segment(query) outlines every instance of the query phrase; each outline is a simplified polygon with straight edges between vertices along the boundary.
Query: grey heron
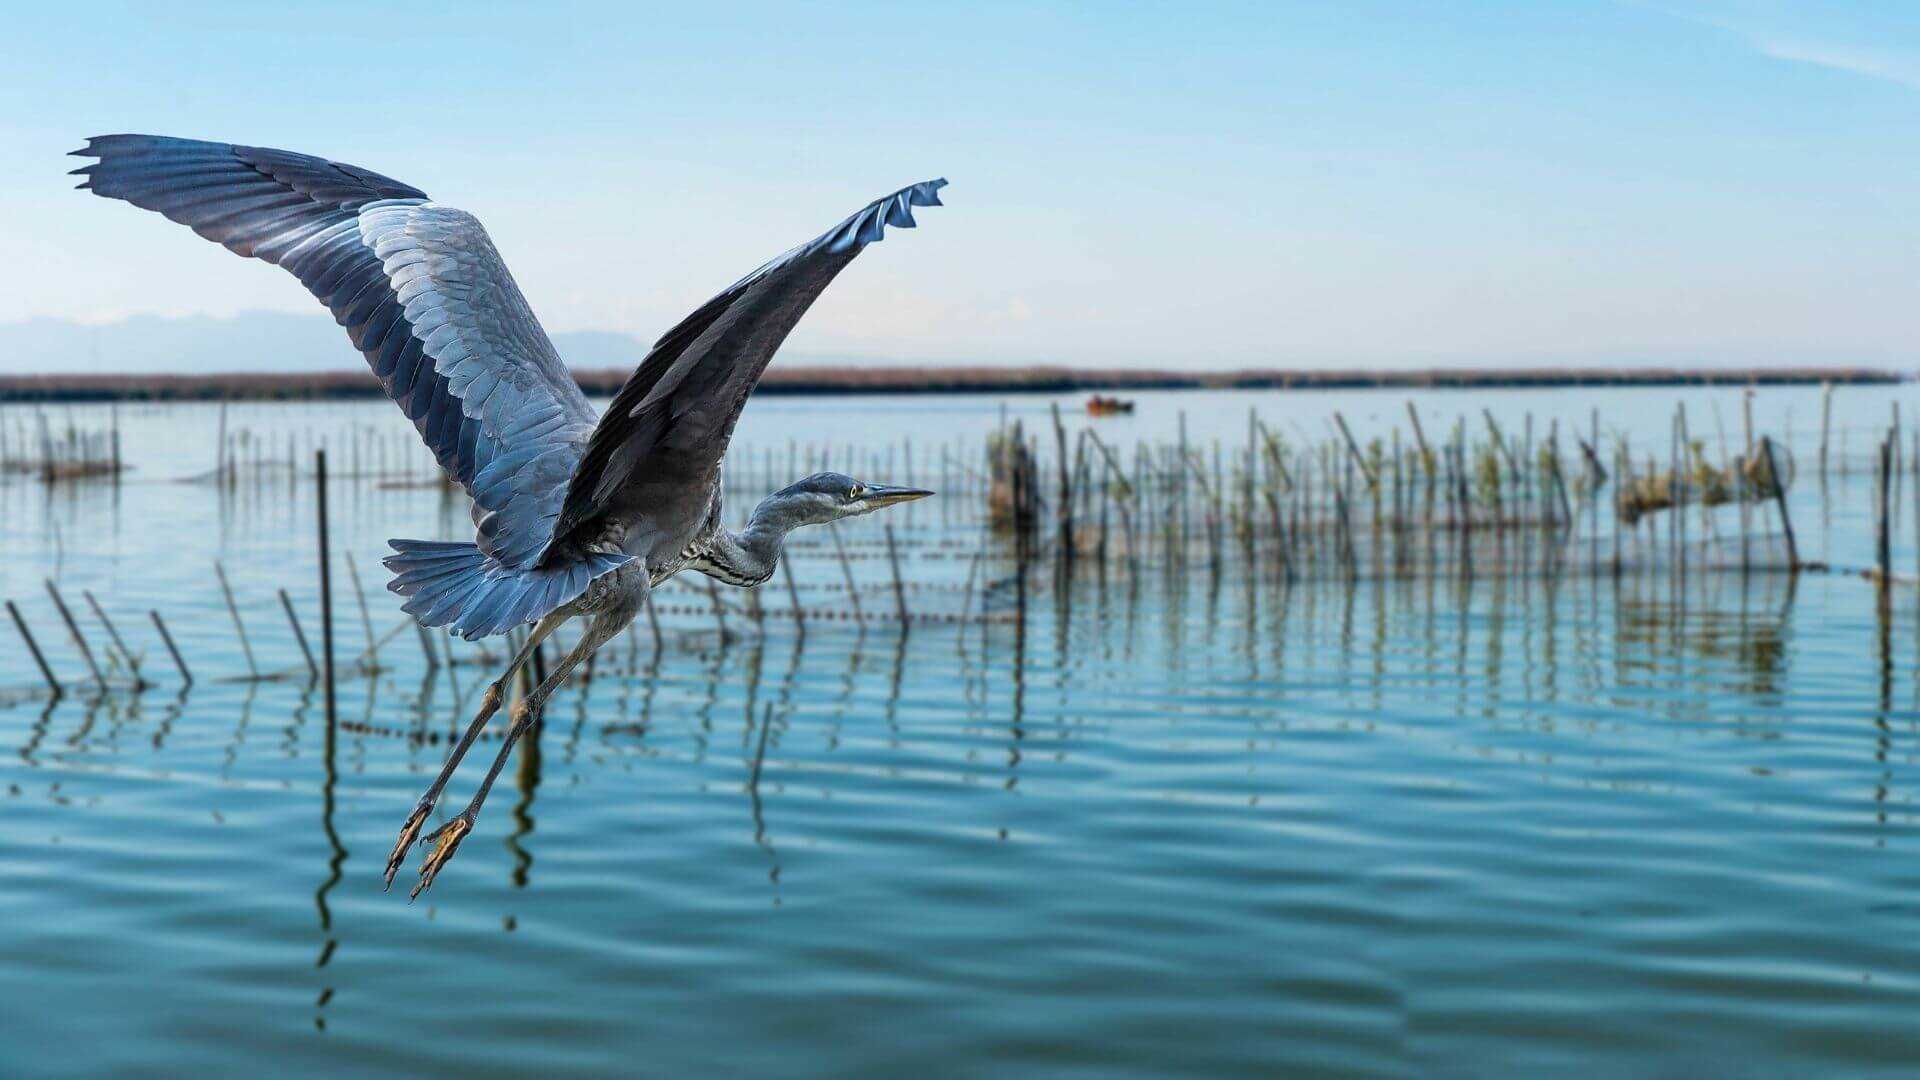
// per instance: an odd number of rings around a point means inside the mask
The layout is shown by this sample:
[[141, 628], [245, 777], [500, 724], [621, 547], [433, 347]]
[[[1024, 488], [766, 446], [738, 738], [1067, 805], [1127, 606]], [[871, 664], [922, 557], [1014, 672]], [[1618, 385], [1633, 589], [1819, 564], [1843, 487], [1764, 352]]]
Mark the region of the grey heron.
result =
[[512, 748], [568, 673], [637, 617], [652, 587], [688, 568], [733, 586], [752, 587], [769, 580], [790, 530], [863, 514], [932, 494], [922, 489], [865, 483], [828, 471], [802, 479], [760, 501], [739, 533], [721, 525], [721, 462], [745, 403], [780, 344], [832, 279], [888, 226], [913, 227], [913, 207], [938, 205], [943, 179], [920, 182], [875, 200], [823, 234], [777, 256], [706, 302], [656, 341], [604, 414], [597, 417], [475, 217], [367, 169], [282, 150], [124, 133], [93, 138], [74, 155], [99, 159], [77, 170], [82, 188], [159, 213], [238, 254], [280, 265], [326, 305], [446, 471], [473, 499], [474, 542], [391, 540], [391, 588], [418, 622], [473, 638], [532, 627], [402, 827], [385, 872], [389, 887], [461, 760], [500, 706], [510, 679], [554, 630], [576, 616], [588, 620], [580, 641], [513, 710], [504, 743], [466, 808], [432, 832], [412, 897], [429, 888], [473, 824]]

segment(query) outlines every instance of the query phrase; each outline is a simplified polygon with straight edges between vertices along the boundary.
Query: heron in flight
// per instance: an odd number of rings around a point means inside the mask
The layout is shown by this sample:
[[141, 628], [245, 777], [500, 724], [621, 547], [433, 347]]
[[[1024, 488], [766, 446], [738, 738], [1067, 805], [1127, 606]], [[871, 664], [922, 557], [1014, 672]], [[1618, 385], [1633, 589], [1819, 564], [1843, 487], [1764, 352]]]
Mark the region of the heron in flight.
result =
[[93, 138], [74, 155], [99, 159], [77, 170], [82, 188], [159, 213], [234, 252], [284, 267], [327, 307], [446, 471], [472, 497], [475, 541], [392, 540], [390, 587], [417, 621], [474, 639], [533, 624], [524, 644], [485, 693], [480, 708], [405, 821], [385, 871], [389, 887], [450, 778], [503, 699], [508, 682], [547, 637], [575, 616], [587, 620], [579, 643], [513, 710], [505, 741], [466, 809], [431, 832], [413, 898], [429, 887], [467, 834], [511, 750], [570, 671], [637, 617], [652, 587], [688, 568], [733, 586], [755, 587], [772, 577], [787, 533], [926, 497], [926, 490], [862, 482], [831, 471], [809, 475], [760, 501], [739, 533], [721, 526], [721, 462], [744, 405], [781, 342], [834, 277], [888, 226], [914, 227], [913, 207], [938, 205], [943, 180], [924, 181], [883, 196], [821, 235], [774, 258], [712, 298], [659, 339], [599, 417], [549, 340], [479, 221], [413, 187], [359, 167], [281, 150], [124, 133]]

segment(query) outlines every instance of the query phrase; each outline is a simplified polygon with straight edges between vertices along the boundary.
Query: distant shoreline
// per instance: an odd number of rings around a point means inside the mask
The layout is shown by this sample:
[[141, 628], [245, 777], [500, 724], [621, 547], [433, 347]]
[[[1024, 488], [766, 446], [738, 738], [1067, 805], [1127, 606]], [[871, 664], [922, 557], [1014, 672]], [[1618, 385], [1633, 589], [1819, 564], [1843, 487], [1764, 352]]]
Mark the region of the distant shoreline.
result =
[[[786, 366], [768, 371], [758, 392], [791, 395], [1111, 392], [1180, 389], [1375, 389], [1717, 386], [1837, 384], [1897, 384], [1908, 377], [1885, 369], [1866, 367], [1796, 367], [1737, 369], [1635, 367], [1602, 369], [1484, 368], [1386, 370], [1252, 369], [1198, 372], [1050, 367], [890, 367], [868, 368]], [[119, 401], [346, 400], [381, 397], [379, 384], [365, 371], [183, 375], [84, 374], [0, 375], [0, 403], [74, 403]], [[574, 372], [589, 395], [612, 395], [627, 378], [628, 369], [585, 369]]]

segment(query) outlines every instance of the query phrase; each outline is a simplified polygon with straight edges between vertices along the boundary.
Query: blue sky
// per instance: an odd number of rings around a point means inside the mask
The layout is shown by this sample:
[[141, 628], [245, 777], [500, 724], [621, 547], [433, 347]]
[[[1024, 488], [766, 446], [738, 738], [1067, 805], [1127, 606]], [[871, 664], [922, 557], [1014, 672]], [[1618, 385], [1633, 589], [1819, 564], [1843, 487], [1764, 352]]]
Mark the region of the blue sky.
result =
[[145, 131], [272, 145], [330, 156], [397, 176], [482, 217], [548, 328], [656, 334], [729, 281], [880, 193], [926, 176], [949, 176], [948, 204], [856, 262], [790, 339], [793, 356], [1171, 366], [1864, 361], [1909, 366], [1920, 336], [1920, 4], [1386, 2], [1329, 3], [913, 5], [66, 4], [13, 15], [0, 69], [0, 192], [10, 257], [0, 263], [0, 321], [319, 311], [287, 275], [229, 255], [156, 217], [70, 192], [62, 155], [96, 132]]

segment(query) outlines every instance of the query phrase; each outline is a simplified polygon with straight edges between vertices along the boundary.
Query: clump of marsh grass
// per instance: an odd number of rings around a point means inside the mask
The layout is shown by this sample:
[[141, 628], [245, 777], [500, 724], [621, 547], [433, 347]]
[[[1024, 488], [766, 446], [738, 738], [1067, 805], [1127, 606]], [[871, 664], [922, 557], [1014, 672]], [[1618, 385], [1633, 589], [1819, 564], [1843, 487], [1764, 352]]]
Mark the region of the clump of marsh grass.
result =
[[1688, 444], [1688, 461], [1684, 469], [1660, 471], [1650, 467], [1648, 472], [1630, 477], [1619, 491], [1618, 515], [1628, 525], [1635, 524], [1644, 516], [1685, 504], [1716, 506], [1740, 502], [1754, 502], [1773, 499], [1781, 492], [1779, 482], [1764, 456], [1733, 456], [1725, 466], [1717, 467], [1707, 460], [1702, 444], [1697, 441]]

